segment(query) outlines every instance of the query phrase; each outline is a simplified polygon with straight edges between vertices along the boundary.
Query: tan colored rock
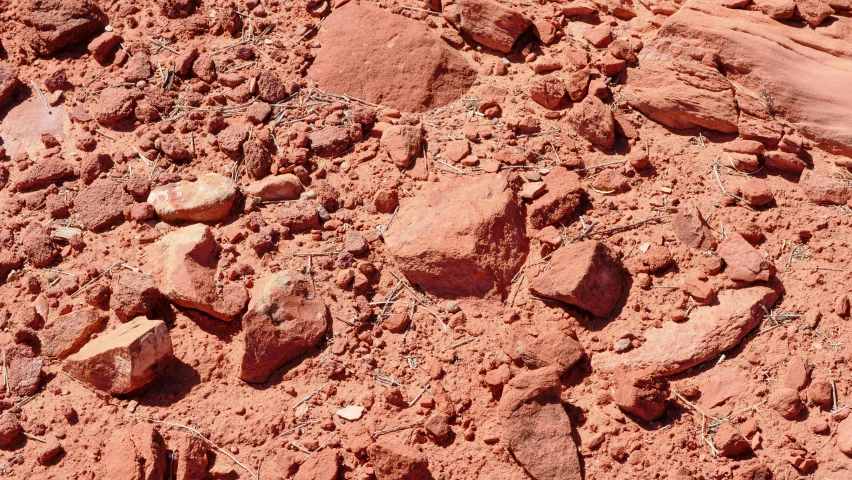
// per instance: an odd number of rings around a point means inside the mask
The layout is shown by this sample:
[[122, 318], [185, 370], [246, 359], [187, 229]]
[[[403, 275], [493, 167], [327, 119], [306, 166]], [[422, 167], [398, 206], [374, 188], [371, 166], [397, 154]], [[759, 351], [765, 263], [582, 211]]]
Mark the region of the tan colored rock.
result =
[[159, 377], [174, 357], [172, 345], [168, 329], [162, 320], [149, 320], [141, 317], [124, 324], [88, 343], [78, 352], [67, 359], [63, 368], [90, 387], [116, 395], [129, 394], [148, 385]]
[[242, 188], [243, 192], [247, 195], [257, 197], [262, 201], [292, 200], [298, 198], [302, 190], [302, 184], [298, 177], [290, 173], [281, 175], [269, 176], [254, 182], [247, 186]]
[[229, 214], [237, 194], [237, 187], [231, 179], [214, 173], [207, 173], [199, 176], [195, 182], [183, 181], [158, 187], [152, 190], [148, 197], [147, 202], [151, 204], [161, 219], [168, 222], [179, 221], [202, 222], [219, 221]]
[[93, 307], [89, 307], [60, 316], [49, 323], [39, 332], [42, 348], [42, 354], [46, 356], [63, 358], [79, 350], [89, 340], [90, 336], [104, 326], [108, 317]]

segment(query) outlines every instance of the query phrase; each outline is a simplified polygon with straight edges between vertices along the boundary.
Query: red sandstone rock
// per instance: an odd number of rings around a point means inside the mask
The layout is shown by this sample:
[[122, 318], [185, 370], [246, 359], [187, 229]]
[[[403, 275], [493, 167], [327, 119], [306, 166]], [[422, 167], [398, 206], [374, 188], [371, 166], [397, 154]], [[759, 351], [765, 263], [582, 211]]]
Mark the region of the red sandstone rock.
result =
[[620, 262], [606, 245], [596, 241], [585, 241], [561, 247], [551, 258], [549, 268], [532, 279], [529, 288], [538, 295], [568, 303], [599, 317], [606, 317], [613, 311], [621, 297], [627, 281], [627, 276]]
[[[308, 73], [309, 78], [317, 81], [322, 88], [333, 93], [350, 95], [371, 102], [385, 105], [405, 111], [418, 112], [441, 106], [460, 98], [473, 82], [473, 73], [464, 58], [445, 44], [424, 25], [390, 13], [372, 5], [350, 2], [333, 11], [324, 22], [317, 39], [322, 46]], [[380, 78], [381, 82], [373, 81]]]
[[523, 263], [528, 249], [521, 213], [514, 194], [502, 176], [494, 175], [480, 178], [461, 177], [448, 179], [423, 189], [416, 198], [404, 199], [398, 213], [384, 237], [388, 249], [407, 278], [431, 294], [449, 298], [468, 295], [482, 296], [493, 290], [500, 293], [506, 292], [509, 282]]
[[88, 342], [92, 334], [103, 328], [108, 317], [102, 314], [96, 308], [88, 307], [58, 317], [51, 322], [47, 323], [44, 329], [39, 332], [42, 348], [42, 354], [53, 357], [64, 358], [76, 352]]
[[113, 394], [129, 394], [148, 385], [159, 377], [174, 357], [169, 331], [164, 322], [157, 320], [148, 320], [141, 317], [124, 324], [88, 343], [76, 353], [67, 358], [63, 368], [90, 387]]
[[667, 382], [658, 376], [653, 368], [635, 369], [622, 365], [616, 368], [613, 375], [613, 382], [615, 386], [613, 397], [616, 405], [624, 411], [633, 414], [646, 421], [653, 421], [665, 414], [665, 401], [667, 394]]
[[243, 337], [240, 347], [240, 362], [239, 375], [242, 380], [255, 383], [265, 382], [274, 371], [286, 363], [300, 356], [318, 344], [327, 328], [328, 316], [325, 303], [319, 298], [308, 299], [309, 283], [305, 277], [293, 271], [285, 271], [260, 280], [253, 291], [252, 298], [247, 311], [243, 318]]
[[816, 173], [811, 170], [804, 170], [799, 180], [799, 185], [802, 189], [809, 200], [817, 204], [830, 205], [845, 205], [852, 197], [852, 191], [846, 183], [826, 175]]
[[123, 189], [122, 185], [110, 179], [98, 179], [76, 196], [75, 201], [75, 208], [83, 225], [88, 229], [96, 232], [101, 231], [123, 220], [123, 211], [125, 207], [133, 202], [133, 198]]
[[83, 41], [101, 29], [106, 25], [106, 18], [95, 3], [88, 0], [28, 0], [22, 5], [22, 9], [25, 13], [24, 23], [33, 30], [32, 45], [41, 54], [47, 56], [65, 46]]
[[750, 283], [761, 281], [766, 282], [775, 272], [774, 264], [755, 249], [738, 233], [729, 233], [728, 238], [719, 244], [718, 253], [727, 265], [727, 273], [734, 280]]
[[231, 179], [214, 173], [208, 173], [199, 176], [195, 182], [189, 182], [183, 181], [158, 187], [151, 191], [147, 200], [154, 208], [160, 218], [168, 222], [183, 221], [204, 222], [221, 220], [229, 213], [237, 195], [236, 185]]
[[113, 431], [104, 448], [103, 478], [120, 478], [144, 480], [156, 480], [163, 479], [167, 469], [167, 463], [165, 442], [159, 432], [151, 424], [141, 423], [125, 426]]

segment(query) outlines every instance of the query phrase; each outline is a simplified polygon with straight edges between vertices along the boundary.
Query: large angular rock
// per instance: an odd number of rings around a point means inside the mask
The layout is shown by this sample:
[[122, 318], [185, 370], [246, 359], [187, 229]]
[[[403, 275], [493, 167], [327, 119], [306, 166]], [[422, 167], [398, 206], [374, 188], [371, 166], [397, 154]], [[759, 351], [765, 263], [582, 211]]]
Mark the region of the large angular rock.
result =
[[458, 0], [454, 6], [445, 7], [450, 13], [456, 15], [455, 21], [462, 32], [468, 35], [475, 41], [485, 46], [507, 54], [512, 48], [516, 40], [530, 26], [530, 21], [521, 14], [502, 5], [493, 0]]
[[767, 282], [775, 272], [774, 264], [762, 255], [738, 233], [734, 232], [729, 234], [725, 240], [719, 244], [717, 252], [727, 265], [726, 271], [731, 279], [738, 281], [749, 283], [760, 281]]
[[143, 273], [126, 270], [113, 275], [114, 280], [110, 302], [110, 307], [120, 319], [125, 320], [140, 316], [148, 315], [153, 309], [160, 297], [160, 293], [152, 276]]
[[304, 275], [291, 271], [284, 271], [260, 280], [254, 290], [248, 310], [243, 317], [243, 336], [239, 354], [240, 362], [239, 377], [248, 382], [265, 382], [274, 371], [286, 363], [300, 356], [317, 345], [326, 331], [328, 319], [326, 305], [321, 298], [309, 298], [310, 285]]
[[375, 442], [367, 448], [367, 454], [374, 467], [377, 480], [428, 480], [432, 478], [428, 468], [428, 460], [426, 456], [418, 451], [415, 447], [384, 442]]
[[620, 261], [606, 245], [596, 241], [584, 241], [579, 243], [569, 244], [557, 250], [551, 258], [549, 267], [532, 279], [530, 286], [531, 291], [538, 295], [568, 303], [588, 312], [597, 317], [606, 317], [611, 313], [620, 299], [628, 281], [628, 277]]
[[593, 144], [605, 148], [610, 148], [614, 145], [615, 137], [615, 123], [612, 110], [597, 97], [593, 95], [588, 95], [582, 101], [573, 103], [565, 118], [578, 134]]
[[74, 199], [74, 205], [82, 223], [88, 230], [99, 232], [123, 220], [123, 211], [124, 207], [134, 202], [132, 196], [125, 191], [122, 184], [118, 183], [111, 179], [96, 179], [89, 187], [83, 189]]
[[88, 0], [26, 0], [20, 11], [25, 12], [23, 20], [24, 24], [32, 31], [31, 44], [41, 55], [49, 55], [64, 46], [84, 41], [97, 32], [102, 31], [107, 21], [106, 17], [99, 9], [95, 2]]
[[540, 480], [579, 480], [583, 479], [576, 444], [572, 436], [573, 427], [567, 414], [560, 401], [559, 392], [560, 385], [558, 373], [554, 367], [522, 373], [508, 382], [504, 388], [499, 408], [503, 421], [503, 440], [516, 460], [533, 479]]
[[167, 471], [167, 459], [165, 443], [159, 432], [151, 424], [143, 423], [126, 426], [113, 431], [104, 448], [104, 457], [110, 459], [104, 463], [104, 470], [102, 478], [119, 479], [152, 480], [163, 480]]
[[738, 345], [749, 332], [760, 324], [766, 309], [770, 309], [780, 295], [778, 289], [762, 286], [754, 286], [740, 289], [723, 291], [718, 294], [718, 303], [710, 306], [700, 306], [692, 309], [687, 322], [665, 322], [662, 327], [645, 330], [646, 341], [638, 348], [625, 353], [603, 352], [592, 359], [593, 369], [612, 370], [621, 363], [633, 368], [653, 367], [656, 374], [666, 376], [679, 373], [704, 362]]
[[389, 12], [367, 2], [349, 2], [331, 13], [324, 21], [316, 40], [323, 45], [308, 72], [308, 77], [316, 81], [326, 91], [342, 95], [347, 94], [363, 100], [410, 112], [421, 112], [447, 104], [460, 98], [474, 82], [475, 74], [463, 57], [448, 46], [424, 24]]
[[201, 311], [221, 320], [230, 321], [242, 311], [248, 301], [248, 295], [243, 284], [226, 284], [220, 292], [216, 279], [219, 248], [208, 226], [201, 224], [195, 224], [174, 231], [165, 236], [161, 241], [163, 268], [157, 278], [158, 287], [161, 293], [176, 305]]
[[211, 222], [221, 220], [229, 214], [237, 195], [237, 189], [235, 183], [229, 178], [213, 173], [207, 173], [199, 176], [195, 182], [183, 181], [157, 187], [150, 192], [147, 202], [151, 204], [161, 219], [168, 222], [180, 221], [199, 222]]
[[[759, 11], [726, 8], [713, 0], [691, 0], [684, 3], [678, 11], [667, 19], [658, 31], [655, 39], [643, 48], [640, 62], [645, 69], [646, 60], [669, 61], [685, 54], [695, 60], [707, 53], [715, 53], [726, 71], [737, 72], [738, 88], [771, 97], [774, 113], [792, 128], [832, 152], [852, 156], [852, 123], [844, 121], [852, 116], [852, 97], [837, 94], [852, 82], [852, 45], [847, 39], [822, 33], [824, 29], [801, 28], [771, 19]], [[795, 2], [790, 1], [784, 14], [791, 13]]]
[[417, 284], [427, 292], [442, 297], [483, 296], [493, 290], [505, 294], [512, 278], [525, 260], [529, 245], [525, 232], [523, 217], [514, 193], [503, 175], [476, 177], [459, 176], [425, 186], [416, 198], [403, 199], [398, 213], [384, 237], [389, 251], [402, 271], [412, 283]]
[[42, 349], [41, 353], [45, 356], [63, 358], [79, 350], [89, 339], [92, 334], [102, 329], [105, 325], [108, 317], [95, 308], [89, 307], [71, 312], [61, 316], [48, 323], [39, 333]]
[[578, 174], [569, 171], [563, 167], [555, 167], [544, 179], [546, 192], [531, 202], [527, 209], [527, 216], [532, 227], [539, 229], [563, 220], [572, 215], [580, 204], [584, 193]]
[[637, 416], [647, 421], [653, 421], [665, 414], [665, 405], [667, 382], [658, 376], [653, 368], [639, 369], [633, 369], [623, 365], [616, 368], [613, 376], [614, 390], [613, 399], [616, 405], [622, 410]]
[[168, 328], [162, 320], [149, 320], [141, 317], [122, 325], [88, 343], [78, 352], [67, 358], [63, 369], [91, 387], [116, 395], [129, 394], [146, 386], [158, 379], [174, 358], [173, 350]]
[[13, 176], [12, 183], [16, 189], [20, 191], [42, 187], [57, 181], [74, 178], [75, 174], [74, 165], [58, 156], [54, 156], [43, 159], [22, 172]]
[[808, 199], [813, 203], [827, 205], [845, 205], [852, 197], [852, 191], [846, 183], [829, 176], [817, 173], [810, 170], [805, 170], [800, 177], [799, 184]]
[[41, 385], [43, 360], [34, 353], [29, 347], [21, 345], [7, 347], [4, 351], [7, 368], [7, 380], [11, 393], [15, 396], [21, 397], [33, 395], [38, 392]]
[[668, 64], [644, 61], [639, 68], [627, 69], [626, 84], [622, 91], [631, 106], [635, 108], [653, 120], [675, 129], [685, 129], [698, 126], [727, 133], [737, 132], [738, 113], [732, 86], [728, 80], [716, 70], [698, 63], [675, 61]]

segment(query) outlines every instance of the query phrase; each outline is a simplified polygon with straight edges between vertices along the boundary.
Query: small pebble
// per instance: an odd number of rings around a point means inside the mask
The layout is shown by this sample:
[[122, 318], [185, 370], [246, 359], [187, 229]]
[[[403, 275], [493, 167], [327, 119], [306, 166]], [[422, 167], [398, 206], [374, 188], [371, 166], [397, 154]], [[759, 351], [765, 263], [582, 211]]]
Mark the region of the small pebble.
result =
[[457, 301], [448, 301], [445, 307], [445, 311], [448, 313], [456, 313], [460, 311], [460, 307]]
[[136, 82], [136, 87], [140, 88], [144, 88], [147, 84], [148, 83], [144, 80], [138, 80], [140, 81]]
[[112, 25], [108, 25], [104, 28], [106, 32], [110, 32], [114, 30], [113, 29]]
[[614, 343], [614, 351], [618, 353], [624, 352], [630, 349], [631, 343], [628, 338], [623, 338]]

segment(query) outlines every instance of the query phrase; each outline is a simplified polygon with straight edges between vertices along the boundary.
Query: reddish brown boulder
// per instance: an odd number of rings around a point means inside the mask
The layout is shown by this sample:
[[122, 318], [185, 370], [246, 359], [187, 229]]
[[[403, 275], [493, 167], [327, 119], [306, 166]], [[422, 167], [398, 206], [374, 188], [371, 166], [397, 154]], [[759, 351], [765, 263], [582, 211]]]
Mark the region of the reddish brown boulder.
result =
[[161, 13], [167, 18], [171, 19], [184, 18], [190, 15], [195, 10], [195, 0], [162, 0], [159, 2]]
[[124, 217], [123, 212], [125, 207], [133, 203], [133, 197], [126, 192], [121, 184], [111, 179], [97, 179], [89, 186], [81, 191], [74, 199], [75, 208], [83, 225], [88, 229], [96, 232], [101, 231], [121, 221]]
[[88, 343], [79, 351], [66, 359], [63, 369], [91, 387], [116, 395], [128, 394], [146, 386], [157, 379], [164, 371], [174, 357], [169, 331], [165, 323], [159, 320], [149, 320], [141, 317], [124, 324]]
[[615, 123], [612, 110], [597, 97], [589, 94], [582, 101], [573, 103], [565, 118], [578, 134], [593, 144], [605, 148], [610, 148], [614, 145], [615, 137]]
[[7, 347], [5, 353], [7, 368], [7, 375], [6, 380], [12, 395], [20, 397], [33, 395], [38, 392], [41, 385], [43, 360], [34, 353], [28, 346], [18, 345], [17, 346]]
[[32, 223], [22, 232], [20, 237], [23, 251], [28, 261], [33, 267], [40, 268], [48, 266], [55, 260], [59, 253], [53, 241], [47, 228], [38, 223]]
[[795, 3], [796, 4], [795, 15], [803, 20], [812, 27], [818, 26], [826, 20], [830, 16], [835, 13], [834, 9], [825, 3], [818, 0], [796, 0]]
[[262, 201], [291, 200], [297, 199], [302, 190], [302, 184], [298, 177], [292, 174], [288, 173], [287, 174], [271, 176], [265, 178], [251, 183], [247, 186], [241, 188], [246, 195], [257, 197]]
[[535, 228], [540, 229], [565, 219], [572, 215], [580, 204], [584, 191], [581, 184], [579, 175], [562, 167], [555, 167], [544, 179], [545, 193], [532, 201], [527, 210], [527, 214], [530, 224]]
[[287, 93], [286, 87], [278, 76], [270, 70], [264, 70], [258, 78], [257, 85], [259, 98], [268, 103], [276, 103], [282, 100], [286, 97]]
[[199, 437], [192, 435], [185, 435], [180, 438], [176, 451], [176, 465], [174, 466], [175, 480], [202, 480], [207, 475], [208, 457], [208, 448], [206, 442]]
[[807, 164], [797, 154], [781, 151], [771, 151], [764, 154], [765, 165], [768, 167], [783, 171], [798, 173], [802, 172], [807, 168]]
[[805, 170], [800, 177], [799, 184], [808, 199], [814, 203], [826, 205], [845, 205], [852, 197], [852, 191], [846, 183], [829, 176], [817, 173], [810, 170]]
[[15, 415], [7, 414], [0, 417], [0, 448], [4, 449], [13, 444], [18, 439], [21, 434], [22, 430], [20, 423]]
[[713, 437], [713, 444], [722, 456], [731, 458], [746, 454], [751, 451], [751, 446], [749, 442], [731, 422], [721, 424]]
[[326, 306], [322, 298], [309, 298], [310, 284], [304, 276], [292, 271], [285, 271], [270, 276], [257, 282], [247, 311], [243, 316], [243, 335], [239, 354], [240, 362], [239, 377], [245, 381], [256, 383], [265, 382], [275, 370], [290, 361], [300, 356], [318, 344], [326, 330], [328, 318]]
[[750, 204], [757, 206], [764, 206], [774, 201], [774, 197], [770, 191], [767, 184], [764, 180], [756, 178], [751, 178], [742, 184], [740, 188], [742, 197]]
[[46, 324], [45, 328], [39, 332], [43, 355], [53, 357], [63, 358], [76, 352], [88, 342], [92, 334], [102, 329], [106, 324], [108, 316], [101, 314], [96, 308], [88, 307], [65, 314]]
[[100, 93], [99, 98], [99, 102], [93, 105], [91, 112], [92, 116], [98, 123], [106, 125], [117, 123], [133, 114], [135, 105], [135, 98], [131, 90], [121, 87], [115, 88], [108, 88]]
[[412, 446], [400, 445], [380, 441], [372, 444], [367, 449], [367, 454], [374, 467], [377, 480], [429, 480], [433, 477], [429, 471], [427, 457]]
[[660, 328], [645, 330], [646, 341], [640, 347], [625, 353], [604, 352], [592, 358], [592, 368], [615, 369], [620, 363], [636, 369], [653, 367], [658, 375], [668, 376], [684, 371], [736, 346], [753, 329], [761, 322], [765, 313], [764, 308], [769, 309], [780, 296], [780, 291], [764, 286], [754, 286], [733, 290], [724, 290], [718, 294], [718, 303], [708, 306], [698, 306], [690, 312], [689, 321], [681, 323], [667, 322]]
[[447, 104], [460, 98], [471, 85], [475, 76], [465, 58], [448, 46], [424, 24], [389, 12], [366, 2], [349, 2], [333, 11], [324, 21], [316, 40], [322, 46], [308, 72], [308, 77], [318, 82], [324, 90], [341, 95], [346, 94], [371, 102], [389, 106], [403, 111], [421, 112]]
[[218, 256], [220, 248], [208, 227], [202, 224], [195, 224], [174, 231], [163, 237], [158, 247], [163, 249], [156, 254], [162, 255], [163, 263], [162, 270], [157, 277], [158, 290], [173, 303], [182, 307], [198, 310], [224, 321], [230, 321], [242, 311], [248, 301], [248, 294], [243, 283], [227, 283], [220, 290], [216, 280]]
[[661, 417], [665, 412], [665, 403], [668, 386], [666, 380], [656, 375], [654, 368], [635, 369], [622, 365], [615, 369], [613, 376], [613, 382], [615, 386], [613, 398], [616, 405], [622, 410], [647, 421], [652, 421]]
[[17, 77], [17, 73], [12, 69], [5, 66], [0, 66], [0, 107], [10, 100], [15, 93], [20, 83]]
[[139, 316], [146, 316], [151, 312], [160, 297], [160, 293], [152, 276], [143, 273], [126, 270], [122, 270], [113, 275], [114, 282], [110, 299], [110, 307], [121, 320], [127, 320]]
[[651, 244], [644, 253], [641, 251], [628, 259], [625, 265], [628, 270], [631, 274], [642, 273], [654, 273], [663, 271], [671, 267], [675, 262], [669, 249], [663, 245]]
[[852, 421], [847, 416], [840, 424], [837, 430], [837, 446], [840, 451], [848, 456], [852, 456]]
[[704, 251], [716, 248], [717, 242], [713, 236], [710, 228], [697, 208], [681, 208], [672, 220], [672, 226], [676, 236], [680, 242], [690, 247]]
[[400, 168], [404, 168], [408, 166], [412, 158], [420, 153], [422, 137], [422, 131], [419, 127], [404, 125], [396, 125], [390, 127], [383, 132], [381, 139], [381, 146], [387, 153], [393, 163]]
[[338, 126], [329, 126], [322, 129], [314, 131], [310, 133], [311, 149], [317, 156], [329, 158], [339, 156], [349, 149], [351, 142], [349, 129]]
[[675, 61], [670, 64], [650, 62], [643, 62], [641, 68], [628, 70], [626, 83], [622, 93], [627, 97], [629, 104], [653, 120], [675, 129], [685, 129], [698, 126], [727, 133], [737, 132], [738, 111], [734, 98], [733, 88], [728, 80], [716, 70], [694, 62]]
[[99, 62], [104, 62], [106, 58], [112, 51], [114, 47], [124, 40], [122, 36], [115, 32], [104, 32], [89, 43], [88, 50], [92, 57]]
[[51, 438], [39, 449], [36, 455], [36, 461], [41, 465], [49, 465], [58, 455], [64, 451], [62, 446], [56, 438]]
[[32, 30], [31, 45], [42, 55], [47, 56], [67, 45], [84, 41], [92, 35], [102, 30], [106, 23], [107, 19], [95, 3], [89, 0], [27, 0], [20, 8], [24, 13], [23, 23]]
[[762, 255], [738, 233], [734, 232], [728, 234], [727, 238], [719, 244], [717, 252], [727, 265], [726, 271], [731, 279], [747, 283], [761, 281], [766, 282], [775, 272], [774, 264]]
[[163, 479], [167, 470], [167, 460], [165, 443], [161, 435], [152, 425], [144, 423], [125, 426], [113, 431], [104, 448], [104, 458], [109, 460], [103, 462], [103, 478], [118, 479], [157, 480]]
[[312, 456], [301, 465], [293, 480], [336, 480], [338, 477], [338, 472], [340, 464], [340, 457], [337, 451], [330, 448], [328, 448]]
[[516, 40], [528, 27], [531, 23], [523, 15], [492, 0], [457, 0], [456, 4], [445, 8], [447, 8], [451, 15], [456, 15], [455, 22], [461, 31], [469, 36], [475, 41], [485, 46], [507, 54], [512, 48]]
[[558, 107], [566, 93], [566, 86], [557, 76], [541, 76], [533, 79], [530, 88], [530, 99], [542, 106], [548, 109], [552, 110]]
[[417, 197], [403, 199], [398, 213], [384, 237], [387, 247], [401, 270], [409, 280], [431, 294], [444, 297], [483, 296], [493, 290], [505, 294], [511, 279], [523, 263], [529, 248], [522, 216], [514, 193], [503, 176], [489, 175], [480, 177], [453, 177], [425, 186]]
[[778, 413], [784, 418], [788, 420], [795, 419], [804, 408], [804, 405], [800, 398], [797, 390], [791, 388], [781, 387], [772, 390], [767, 398], [767, 405]]
[[792, 17], [797, 3], [793, 0], [758, 0], [754, 3], [759, 9], [762, 12], [773, 19], [778, 20], [784, 20]]
[[237, 189], [235, 184], [230, 178], [214, 173], [206, 173], [199, 176], [195, 182], [182, 181], [157, 187], [150, 192], [147, 200], [154, 208], [161, 219], [168, 222], [182, 221], [203, 222], [208, 222], [221, 220], [228, 215], [237, 196]]
[[249, 129], [242, 125], [231, 125], [220, 132], [217, 136], [217, 143], [220, 149], [228, 154], [235, 155], [239, 154], [242, 150], [243, 143], [249, 138]]
[[562, 331], [556, 330], [547, 330], [535, 336], [523, 331], [519, 331], [513, 334], [510, 343], [504, 347], [508, 356], [514, 361], [531, 369], [536, 369], [550, 366], [555, 368], [558, 375], [563, 375], [585, 355], [582, 345]]
[[530, 290], [537, 295], [557, 300], [573, 305], [598, 317], [606, 317], [613, 311], [621, 297], [628, 280], [627, 275], [620, 261], [606, 245], [596, 241], [585, 241], [561, 247], [551, 258], [549, 268], [535, 276], [531, 281]]
[[13, 176], [13, 185], [18, 191], [43, 187], [51, 183], [67, 179], [73, 178], [75, 175], [74, 165], [57, 156], [53, 156], [44, 159], [33, 165], [19, 174]]
[[503, 439], [514, 458], [533, 479], [540, 480], [581, 480], [582, 476], [577, 447], [572, 436], [573, 428], [559, 397], [559, 377], [555, 368], [549, 367], [522, 373], [508, 382], [504, 388], [499, 407], [503, 420]]

